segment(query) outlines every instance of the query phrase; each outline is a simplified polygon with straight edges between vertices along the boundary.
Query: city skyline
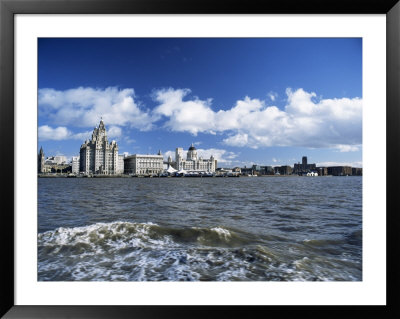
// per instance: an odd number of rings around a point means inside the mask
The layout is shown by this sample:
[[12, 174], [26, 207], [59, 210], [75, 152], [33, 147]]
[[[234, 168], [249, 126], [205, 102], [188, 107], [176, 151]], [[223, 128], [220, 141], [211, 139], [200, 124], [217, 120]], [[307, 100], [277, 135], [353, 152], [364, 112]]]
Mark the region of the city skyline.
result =
[[200, 156], [207, 158], [214, 154], [220, 166], [248, 166], [253, 164], [274, 165], [294, 165], [305, 155], [318, 166], [347, 165], [362, 168], [362, 39], [139, 39], [39, 39], [38, 149], [42, 146], [48, 155], [65, 155], [68, 159], [79, 154], [79, 148], [102, 118], [106, 124], [109, 138], [117, 141], [120, 154], [156, 154], [160, 149], [166, 158], [175, 153], [175, 147], [187, 147], [193, 142]]

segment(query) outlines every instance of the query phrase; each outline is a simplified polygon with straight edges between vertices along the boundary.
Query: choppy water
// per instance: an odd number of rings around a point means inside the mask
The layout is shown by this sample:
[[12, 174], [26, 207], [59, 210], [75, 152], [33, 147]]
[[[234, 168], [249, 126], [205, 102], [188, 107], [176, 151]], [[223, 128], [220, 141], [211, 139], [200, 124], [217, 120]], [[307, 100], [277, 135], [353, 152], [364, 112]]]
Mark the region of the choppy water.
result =
[[38, 281], [185, 281], [189, 280], [204, 281], [362, 281], [362, 177], [291, 177], [225, 178], [103, 178], [39, 178], [38, 183]]

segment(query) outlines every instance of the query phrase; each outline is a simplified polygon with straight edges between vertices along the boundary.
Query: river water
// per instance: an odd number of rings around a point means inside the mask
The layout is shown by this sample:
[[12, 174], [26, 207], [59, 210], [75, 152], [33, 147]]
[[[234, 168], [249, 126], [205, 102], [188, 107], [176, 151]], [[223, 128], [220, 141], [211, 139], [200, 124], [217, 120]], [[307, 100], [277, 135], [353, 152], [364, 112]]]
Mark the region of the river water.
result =
[[38, 178], [38, 281], [362, 281], [362, 177], [349, 176], [345, 177], [251, 177], [229, 178]]

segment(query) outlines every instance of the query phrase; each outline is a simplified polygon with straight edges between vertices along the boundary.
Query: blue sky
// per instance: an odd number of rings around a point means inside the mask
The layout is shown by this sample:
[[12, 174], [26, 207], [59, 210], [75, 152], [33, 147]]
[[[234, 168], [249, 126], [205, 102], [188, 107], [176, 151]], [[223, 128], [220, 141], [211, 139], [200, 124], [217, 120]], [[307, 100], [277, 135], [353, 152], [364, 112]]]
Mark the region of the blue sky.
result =
[[262, 165], [292, 165], [300, 161], [302, 156], [308, 156], [308, 161], [320, 165], [344, 164], [362, 167], [362, 39], [358, 38], [105, 38], [90, 39], [85, 38], [39, 38], [38, 43], [38, 148], [43, 147], [46, 156], [63, 155], [69, 157], [78, 155], [80, 146], [103, 117], [110, 139], [118, 142], [120, 153], [139, 154], [155, 153], [160, 149], [166, 156], [173, 153], [176, 147], [188, 148], [193, 141], [203, 157], [216, 156], [219, 167], [248, 166], [254, 163]]

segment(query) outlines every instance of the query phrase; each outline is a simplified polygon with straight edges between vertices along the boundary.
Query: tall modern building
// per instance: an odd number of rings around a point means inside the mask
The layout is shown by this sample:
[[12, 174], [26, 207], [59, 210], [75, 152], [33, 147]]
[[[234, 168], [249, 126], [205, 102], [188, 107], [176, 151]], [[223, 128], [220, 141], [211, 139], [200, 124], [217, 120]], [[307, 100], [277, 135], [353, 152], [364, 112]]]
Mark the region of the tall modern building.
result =
[[80, 172], [87, 174], [103, 174], [110, 175], [117, 174], [118, 168], [118, 144], [114, 141], [108, 144], [108, 140], [105, 126], [103, 121], [101, 119], [99, 126], [94, 128], [91, 140], [86, 140], [84, 144], [81, 145], [80, 150]]
[[213, 155], [208, 159], [203, 159], [203, 157], [198, 157], [197, 151], [192, 142], [186, 155], [186, 159], [184, 159], [183, 152], [183, 148], [176, 148], [174, 168], [178, 170], [200, 171], [215, 172], [216, 168], [216, 161]]

